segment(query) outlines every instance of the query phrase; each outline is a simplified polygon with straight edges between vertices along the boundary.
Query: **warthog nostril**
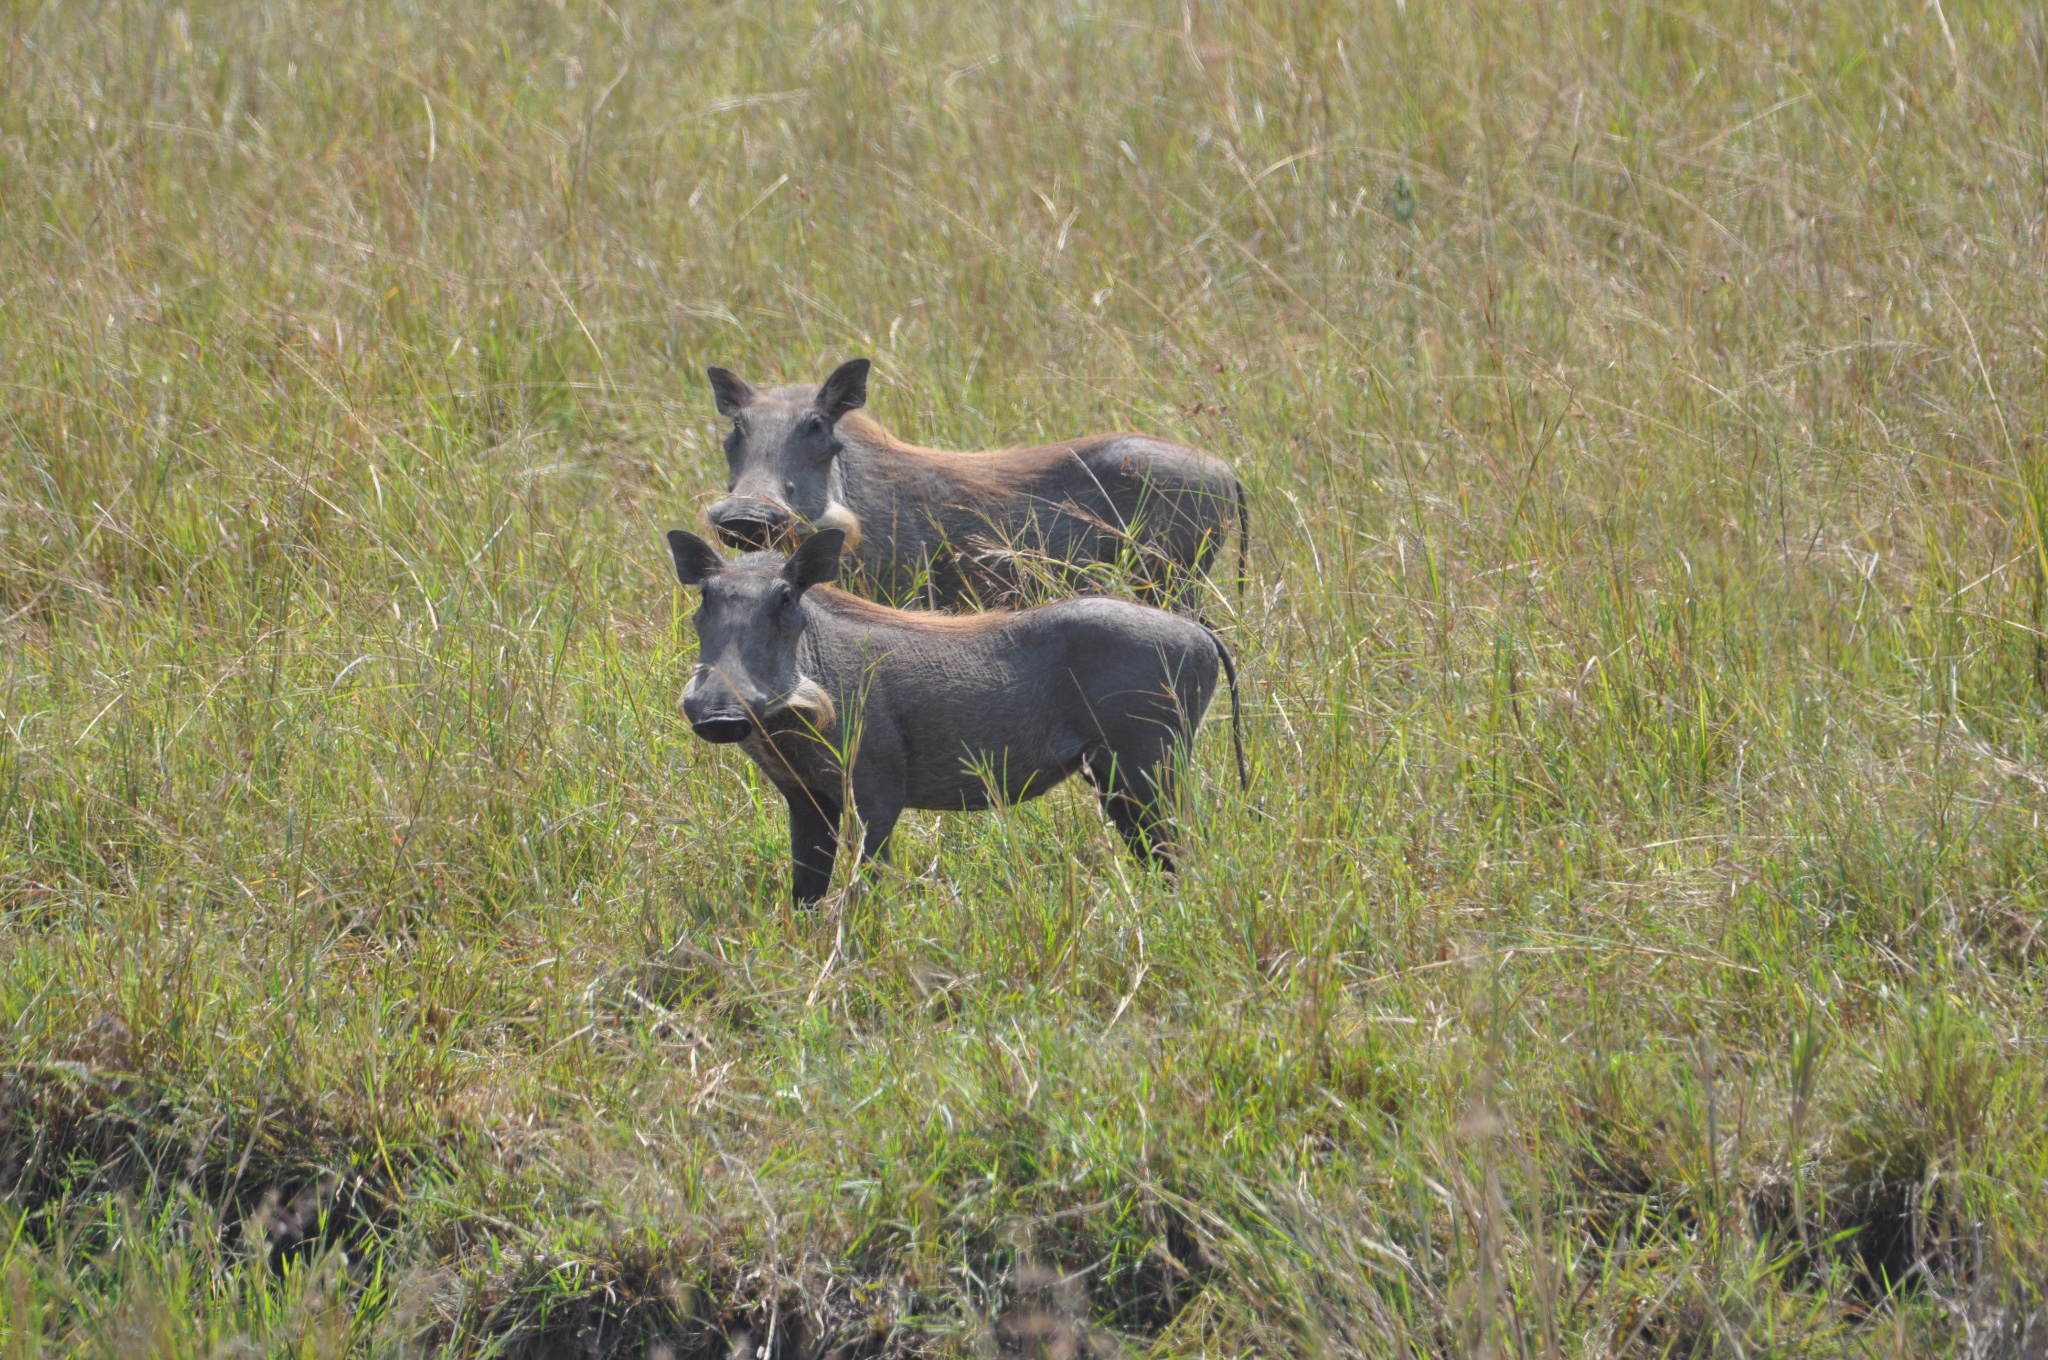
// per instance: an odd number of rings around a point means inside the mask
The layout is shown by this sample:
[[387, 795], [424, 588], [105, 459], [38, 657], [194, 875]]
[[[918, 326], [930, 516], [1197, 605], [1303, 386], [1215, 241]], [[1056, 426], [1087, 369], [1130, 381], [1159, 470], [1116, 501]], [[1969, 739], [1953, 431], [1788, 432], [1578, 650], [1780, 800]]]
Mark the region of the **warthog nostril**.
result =
[[732, 744], [744, 740], [753, 731], [753, 724], [747, 718], [731, 717], [720, 717], [693, 723], [692, 730], [698, 737], [715, 744]]

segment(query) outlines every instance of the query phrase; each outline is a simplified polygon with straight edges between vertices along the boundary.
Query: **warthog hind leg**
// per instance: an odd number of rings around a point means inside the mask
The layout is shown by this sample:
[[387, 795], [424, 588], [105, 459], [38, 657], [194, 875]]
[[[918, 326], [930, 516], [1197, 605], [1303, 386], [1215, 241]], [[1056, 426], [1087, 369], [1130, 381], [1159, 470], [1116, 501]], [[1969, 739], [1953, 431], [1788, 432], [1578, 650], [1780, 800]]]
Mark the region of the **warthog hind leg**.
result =
[[1119, 752], [1105, 746], [1092, 751], [1084, 761], [1084, 773], [1099, 796], [1104, 812], [1137, 858], [1171, 874], [1176, 867], [1169, 812], [1172, 805], [1173, 769], [1171, 743], [1146, 741], [1139, 750]]

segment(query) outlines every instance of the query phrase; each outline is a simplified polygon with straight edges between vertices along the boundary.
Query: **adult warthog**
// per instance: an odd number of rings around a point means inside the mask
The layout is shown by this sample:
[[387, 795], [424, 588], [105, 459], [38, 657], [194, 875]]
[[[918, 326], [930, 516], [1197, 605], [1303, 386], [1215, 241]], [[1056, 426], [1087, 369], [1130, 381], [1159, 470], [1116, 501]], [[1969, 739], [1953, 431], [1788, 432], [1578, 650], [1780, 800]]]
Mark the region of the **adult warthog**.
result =
[[990, 603], [1012, 598], [1037, 562], [1057, 572], [1069, 565], [1129, 561], [1152, 594], [1170, 587], [1180, 573], [1206, 569], [1234, 522], [1238, 532], [1240, 573], [1246, 568], [1249, 521], [1244, 488], [1228, 465], [1199, 450], [1140, 434], [1100, 434], [1048, 445], [983, 452], [952, 452], [920, 447], [899, 440], [863, 412], [870, 361], [858, 358], [842, 365], [821, 385], [757, 390], [728, 369], [707, 370], [719, 412], [734, 422], [724, 444], [730, 468], [728, 495], [708, 510], [709, 525], [730, 546], [753, 550], [791, 546], [807, 532], [840, 528], [868, 592], [898, 602], [914, 597], [945, 608], [969, 599]]
[[700, 659], [681, 702], [694, 733], [713, 743], [737, 743], [785, 797], [789, 812], [795, 902], [813, 904], [828, 888], [847, 796], [862, 827], [861, 861], [880, 857], [904, 808], [968, 811], [1039, 797], [1076, 771], [1084, 773], [1134, 854], [1170, 870], [1176, 773], [1217, 685], [1219, 663], [1231, 686], [1232, 732], [1240, 779], [1245, 780], [1234, 668], [1221, 640], [1199, 622], [1135, 603], [1100, 597], [1065, 601], [1022, 611], [961, 616], [891, 609], [829, 587], [839, 572], [844, 534], [831, 528], [812, 535], [790, 556], [763, 550], [729, 563], [704, 539], [677, 529], [667, 535], [680, 581], [703, 592], [695, 619]]

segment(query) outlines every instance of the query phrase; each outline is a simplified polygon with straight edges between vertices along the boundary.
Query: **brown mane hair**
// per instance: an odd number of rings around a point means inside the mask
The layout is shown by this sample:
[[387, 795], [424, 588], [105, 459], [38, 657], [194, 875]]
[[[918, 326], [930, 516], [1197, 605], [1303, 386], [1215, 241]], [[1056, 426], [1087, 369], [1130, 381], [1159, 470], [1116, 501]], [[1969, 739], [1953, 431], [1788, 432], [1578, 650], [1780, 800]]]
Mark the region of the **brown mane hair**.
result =
[[900, 438], [880, 424], [864, 409], [855, 409], [841, 416], [837, 424], [839, 430], [853, 435], [859, 442], [887, 452], [915, 455], [930, 455], [947, 456], [947, 451], [912, 444]]
[[807, 598], [815, 599], [829, 612], [843, 619], [915, 631], [962, 634], [990, 630], [1016, 616], [1017, 611], [998, 610], [969, 614], [901, 610], [873, 602], [832, 586], [820, 585], [807, 592]]
[[909, 443], [893, 434], [863, 410], [854, 410], [839, 418], [838, 429], [852, 441], [901, 458], [933, 467], [972, 490], [998, 494], [1014, 489], [1020, 458], [1044, 467], [1064, 461], [1086, 446], [1114, 436], [1096, 436], [1040, 446], [1013, 445], [984, 451], [943, 450]]

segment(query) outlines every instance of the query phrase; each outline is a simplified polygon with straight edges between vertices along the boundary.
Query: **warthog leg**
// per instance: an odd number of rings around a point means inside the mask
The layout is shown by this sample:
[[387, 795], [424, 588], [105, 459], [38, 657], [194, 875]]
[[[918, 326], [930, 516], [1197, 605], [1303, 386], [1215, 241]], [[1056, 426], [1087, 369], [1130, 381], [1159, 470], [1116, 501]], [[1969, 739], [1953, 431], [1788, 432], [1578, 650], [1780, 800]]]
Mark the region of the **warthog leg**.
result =
[[798, 908], [813, 906], [828, 890], [838, 844], [838, 826], [841, 810], [837, 802], [822, 795], [799, 789], [786, 795], [789, 812], [793, 865], [793, 897]]
[[871, 862], [887, 862], [890, 838], [903, 809], [900, 802], [878, 805], [873, 801], [857, 800], [857, 809], [863, 822], [863, 835], [861, 858], [863, 866]]
[[1171, 826], [1167, 814], [1172, 804], [1173, 749], [1171, 739], [1134, 743], [1139, 749], [1118, 751], [1099, 746], [1084, 759], [1084, 772], [1097, 793], [1106, 814], [1136, 857], [1169, 873], [1176, 869]]

